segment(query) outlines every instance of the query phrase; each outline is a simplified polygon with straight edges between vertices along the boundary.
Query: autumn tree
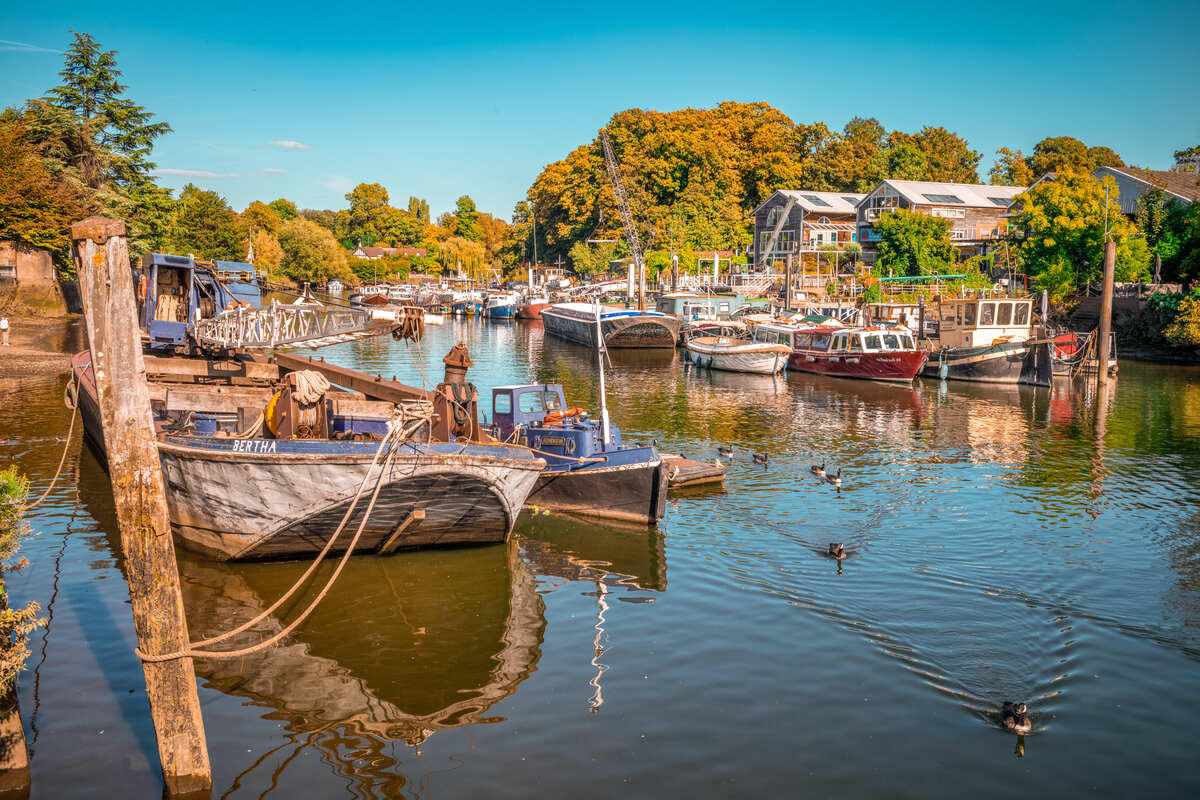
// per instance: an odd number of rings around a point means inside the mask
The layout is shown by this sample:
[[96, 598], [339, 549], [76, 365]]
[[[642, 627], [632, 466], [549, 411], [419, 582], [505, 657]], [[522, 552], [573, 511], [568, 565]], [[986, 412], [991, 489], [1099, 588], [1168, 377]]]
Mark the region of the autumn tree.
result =
[[277, 234], [279, 227], [283, 220], [275, 208], [260, 201], [252, 201], [238, 216], [239, 230], [246, 236], [255, 231], [264, 231], [272, 235]]
[[278, 240], [282, 251], [281, 272], [292, 280], [321, 283], [333, 278], [348, 279], [352, 276], [348, 265], [346, 252], [328, 230], [309, 220], [298, 217], [280, 224]]
[[98, 139], [98, 144], [112, 155], [108, 165], [112, 180], [121, 187], [146, 181], [155, 164], [148, 159], [155, 140], [172, 129], [166, 122], [153, 122], [153, 114], [124, 96], [126, 85], [119, 82], [122, 74], [116, 65], [116, 50], [103, 50], [95, 39], [86, 33], [74, 33], [74, 41], [66, 52], [63, 69], [59, 73], [63, 83], [50, 90], [46, 100], [72, 113], [77, 119], [91, 127]]
[[1136, 235], [1136, 228], [1121, 214], [1116, 185], [1109, 178], [1109, 200], [1105, 206], [1105, 184], [1089, 175], [1066, 173], [1051, 181], [1044, 181], [1018, 197], [1015, 205], [1021, 210], [1018, 221], [1026, 236], [1020, 246], [1021, 254], [1029, 274], [1036, 277], [1038, 286], [1048, 290], [1055, 300], [1065, 298], [1087, 282], [1102, 278], [1105, 225], [1117, 244], [1116, 281], [1138, 281], [1146, 278], [1149, 255], [1145, 239]]
[[268, 204], [276, 213], [281, 221], [287, 221], [295, 218], [300, 215], [295, 204], [288, 200], [283, 198], [279, 198]]
[[511, 234], [512, 228], [506, 221], [486, 212], [480, 212], [478, 221], [482, 235], [481, 241], [485, 249], [485, 258], [488, 263], [495, 264], [502, 264], [510, 266], [516, 263], [517, 259], [513, 258], [504, 250]]
[[484, 246], [478, 242], [470, 240], [460, 236], [453, 236], [440, 243], [438, 251], [438, 259], [445, 272], [459, 272], [476, 279], [483, 277], [484, 269], [486, 263]]
[[881, 272], [886, 271], [901, 275], [927, 275], [947, 272], [954, 263], [954, 250], [950, 237], [950, 220], [901, 209], [883, 216], [873, 225], [880, 238], [877, 248], [876, 269]]
[[1072, 137], [1065, 136], [1045, 138], [1037, 143], [1027, 161], [1030, 172], [1035, 179], [1050, 173], [1063, 174], [1088, 175], [1100, 166], [1122, 166], [1123, 162], [1119, 155], [1109, 147], [1089, 147], [1079, 140]]
[[189, 183], [182, 190], [173, 210], [168, 233], [171, 249], [180, 253], [190, 253], [201, 259], [238, 260], [244, 255], [235, 213], [224, 199], [214, 191], [203, 190]]
[[1174, 152], [1175, 164], [1173, 168], [1176, 171], [1191, 173], [1200, 173], [1200, 145], [1197, 145]]
[[431, 217], [429, 203], [425, 200], [411, 195], [408, 202], [407, 212], [427, 225], [431, 223]]
[[283, 259], [283, 250], [277, 238], [266, 230], [256, 230], [253, 235], [254, 263], [256, 267], [264, 268], [270, 273], [276, 272], [280, 269]]
[[989, 171], [989, 183], [994, 185], [1015, 186], [1029, 186], [1034, 180], [1031, 170], [1024, 155], [1021, 150], [1012, 150], [1008, 148], [1000, 148], [996, 153], [996, 158], [993, 166]]

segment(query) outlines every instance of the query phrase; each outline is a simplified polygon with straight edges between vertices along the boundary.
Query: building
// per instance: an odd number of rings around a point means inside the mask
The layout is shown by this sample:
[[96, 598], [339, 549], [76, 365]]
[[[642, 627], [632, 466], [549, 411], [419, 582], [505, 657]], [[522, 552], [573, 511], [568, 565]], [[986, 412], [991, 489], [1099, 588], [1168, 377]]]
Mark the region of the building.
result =
[[358, 246], [351, 252], [352, 256], [362, 259], [373, 260], [388, 256], [403, 256], [424, 257], [427, 253], [426, 248], [406, 247], [393, 248], [389, 247], [366, 247], [359, 242]]
[[25, 288], [36, 287], [47, 288], [53, 286], [56, 278], [51, 252], [17, 241], [6, 240], [0, 242], [0, 285], [17, 286]]
[[1026, 191], [1026, 187], [1017, 187], [886, 179], [862, 199], [857, 206], [857, 226], [858, 240], [863, 247], [863, 260], [873, 264], [880, 236], [873, 225], [885, 214], [902, 209], [946, 219], [951, 223], [950, 233], [953, 244], [966, 256], [984, 253], [1007, 234], [1009, 221], [1009, 208], [1016, 196]]
[[766, 254], [768, 262], [782, 260], [787, 254], [814, 252], [831, 245], [840, 250], [847, 244], [858, 240], [856, 225], [856, 207], [865, 195], [846, 192], [823, 192], [803, 190], [777, 190], [752, 212], [754, 223], [754, 238], [749, 255], [752, 264], [757, 264], [759, 252], [766, 246], [773, 232], [782, 219], [782, 226], [771, 252]]
[[1101, 180], [1107, 177], [1113, 178], [1119, 190], [1118, 199], [1122, 212], [1128, 215], [1136, 215], [1138, 208], [1138, 200], [1153, 187], [1162, 188], [1169, 200], [1184, 204], [1200, 201], [1200, 187], [1198, 174], [1178, 171], [1151, 170], [1134, 167], [1111, 167], [1105, 166], [1092, 171], [1092, 176]]

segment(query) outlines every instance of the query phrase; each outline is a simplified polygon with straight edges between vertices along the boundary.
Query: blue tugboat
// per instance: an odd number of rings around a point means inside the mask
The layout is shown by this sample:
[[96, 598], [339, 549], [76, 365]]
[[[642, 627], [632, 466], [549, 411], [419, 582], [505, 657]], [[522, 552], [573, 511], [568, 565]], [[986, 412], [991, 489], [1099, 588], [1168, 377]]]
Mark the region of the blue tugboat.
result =
[[652, 525], [664, 516], [668, 484], [668, 468], [654, 446], [629, 446], [622, 444], [620, 430], [608, 424], [605, 414], [597, 421], [580, 408], [567, 408], [562, 386], [553, 384], [499, 386], [492, 390], [493, 435], [502, 442], [511, 442], [531, 448], [536, 456], [546, 461], [546, 466], [526, 501], [527, 505]]

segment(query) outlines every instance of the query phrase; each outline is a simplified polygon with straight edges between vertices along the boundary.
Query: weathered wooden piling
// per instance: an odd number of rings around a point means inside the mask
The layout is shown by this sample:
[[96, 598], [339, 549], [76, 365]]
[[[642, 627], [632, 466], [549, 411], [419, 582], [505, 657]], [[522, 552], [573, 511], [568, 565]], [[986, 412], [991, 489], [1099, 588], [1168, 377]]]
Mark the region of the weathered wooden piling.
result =
[[1106, 384], [1108, 380], [1108, 366], [1110, 355], [1110, 339], [1114, 286], [1116, 247], [1115, 241], [1110, 238], [1105, 243], [1103, 282], [1103, 286], [1097, 346], [1097, 367], [1099, 384]]
[[788, 253], [785, 260], [785, 274], [784, 285], [785, 289], [784, 304], [785, 310], [790, 311], [792, 304], [792, 273], [794, 254]]
[[[94, 216], [72, 226], [73, 251], [84, 310], [117, 514], [139, 650], [150, 656], [187, 650], [189, 643], [178, 574], [137, 323], [134, 290], [123, 222]], [[179, 658], [156, 663], [143, 662], [144, 675], [165, 785], [170, 795], [205, 793], [211, 789], [211, 772], [192, 659]]]

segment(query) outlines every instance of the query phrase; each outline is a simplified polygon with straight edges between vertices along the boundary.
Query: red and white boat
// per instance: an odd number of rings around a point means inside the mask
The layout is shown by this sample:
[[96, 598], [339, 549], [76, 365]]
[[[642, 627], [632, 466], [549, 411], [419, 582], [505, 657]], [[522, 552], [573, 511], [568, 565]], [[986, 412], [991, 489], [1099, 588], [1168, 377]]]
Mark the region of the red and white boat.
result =
[[911, 332], [903, 326], [846, 327], [835, 322], [828, 324], [759, 323], [755, 329], [755, 341], [788, 345], [793, 351], [788, 363], [789, 369], [841, 377], [905, 383], [911, 382], [924, 365], [929, 355], [927, 351], [917, 348]]
[[535, 320], [541, 319], [541, 312], [552, 305], [548, 297], [544, 296], [534, 296], [526, 299], [526, 301], [518, 306], [515, 316], [520, 319]]

